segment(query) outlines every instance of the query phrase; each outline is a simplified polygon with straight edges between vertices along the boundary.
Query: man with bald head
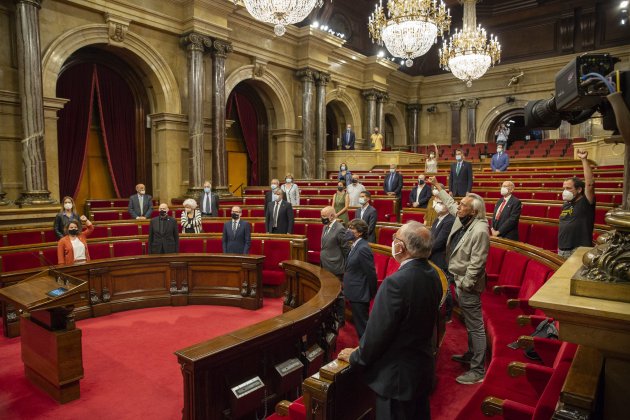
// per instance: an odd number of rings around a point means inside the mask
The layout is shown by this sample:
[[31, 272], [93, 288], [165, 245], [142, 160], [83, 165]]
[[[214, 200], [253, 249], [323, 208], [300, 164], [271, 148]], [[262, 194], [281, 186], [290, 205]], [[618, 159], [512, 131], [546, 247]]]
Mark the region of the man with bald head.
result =
[[492, 236], [504, 238], [519, 241], [519, 236], [518, 228], [522, 206], [520, 200], [516, 197], [512, 195], [515, 188], [514, 182], [508, 181], [504, 181], [501, 187], [501, 197], [498, 201], [495, 207], [492, 220], [491, 229]]
[[432, 247], [431, 232], [418, 221], [411, 221], [401, 227], [393, 236], [391, 254], [400, 265], [398, 270], [384, 280], [376, 295], [373, 308], [364, 334], [357, 349], [343, 349], [338, 357], [364, 369], [363, 377], [369, 386], [376, 394], [376, 419], [430, 419], [429, 394], [433, 382], [434, 364], [432, 337], [437, 320], [439, 307], [442, 296], [442, 285], [438, 274], [428, 260]]
[[152, 197], [146, 194], [146, 189], [144, 184], [137, 184], [136, 187], [136, 194], [131, 195], [129, 200], [128, 211], [132, 219], [140, 220], [144, 220], [151, 217], [152, 211]]
[[331, 206], [326, 206], [321, 211], [321, 220], [324, 227], [322, 231], [321, 244], [320, 263], [322, 267], [341, 279], [343, 275], [345, 266], [345, 258], [348, 252], [348, 241], [344, 240], [346, 230], [341, 222], [337, 220], [335, 209]]
[[222, 247], [224, 253], [244, 254], [248, 254], [249, 252], [251, 241], [251, 227], [250, 223], [241, 219], [242, 210], [238, 205], [231, 208], [231, 220], [224, 223], [222, 239]]
[[179, 231], [177, 221], [172, 217], [168, 215], [169, 209], [167, 203], [161, 203], [159, 206], [159, 215], [150, 220], [150, 224], [148, 241], [149, 253], [153, 254], [179, 253]]

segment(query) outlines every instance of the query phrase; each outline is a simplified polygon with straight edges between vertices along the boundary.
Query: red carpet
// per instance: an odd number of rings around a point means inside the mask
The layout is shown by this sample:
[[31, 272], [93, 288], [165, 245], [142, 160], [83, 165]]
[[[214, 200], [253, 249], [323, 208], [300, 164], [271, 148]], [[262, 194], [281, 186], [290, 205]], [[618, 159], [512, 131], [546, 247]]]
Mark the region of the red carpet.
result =
[[[181, 418], [183, 391], [181, 374], [173, 352], [194, 343], [226, 333], [277, 315], [281, 312], [282, 299], [265, 299], [265, 305], [259, 312], [227, 307], [197, 306], [155, 308], [118, 313], [106, 317], [87, 319], [77, 323], [83, 332], [83, 353], [85, 377], [81, 382], [81, 399], [67, 404], [59, 405], [28, 382], [24, 376], [20, 353], [20, 339], [0, 338], [0, 419], [81, 419], [87, 417], [94, 419], [135, 419], [139, 418], [166, 419]], [[462, 366], [449, 360], [451, 355], [466, 350], [466, 331], [459, 321], [455, 320], [447, 328], [437, 365], [438, 386], [431, 398], [432, 418], [437, 419], [452, 419], [462, 408], [479, 385], [467, 386], [457, 384], [454, 378], [463, 372]], [[337, 349], [357, 346], [357, 336], [352, 324], [348, 323], [339, 333]]]

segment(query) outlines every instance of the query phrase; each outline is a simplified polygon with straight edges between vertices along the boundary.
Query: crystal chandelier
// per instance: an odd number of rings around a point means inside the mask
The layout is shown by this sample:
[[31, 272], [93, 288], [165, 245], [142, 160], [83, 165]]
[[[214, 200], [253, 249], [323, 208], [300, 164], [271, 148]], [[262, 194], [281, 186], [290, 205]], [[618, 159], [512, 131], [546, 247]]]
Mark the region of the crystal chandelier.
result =
[[472, 80], [476, 80], [485, 74], [489, 67], [500, 61], [501, 48], [497, 38], [491, 35], [488, 41], [485, 29], [476, 25], [476, 0], [464, 0], [463, 28], [452, 35], [450, 42], [445, 42], [440, 53], [440, 64], [443, 69], [452, 72], [454, 76], [466, 82], [467, 87], [472, 86]]
[[412, 67], [414, 58], [424, 55], [436, 41], [438, 35], [442, 36], [444, 32], [449, 30], [451, 18], [450, 13], [442, 1], [432, 0], [387, 0], [387, 14], [383, 5], [383, 0], [379, 2], [369, 19], [368, 28], [373, 41], [385, 46], [392, 55], [406, 59], [405, 63], [407, 67]]
[[274, 33], [278, 36], [284, 35], [286, 31], [285, 25], [297, 23], [305, 19], [315, 7], [321, 7], [324, 0], [234, 0], [235, 5], [242, 2], [248, 11], [255, 19], [268, 23], [275, 24]]

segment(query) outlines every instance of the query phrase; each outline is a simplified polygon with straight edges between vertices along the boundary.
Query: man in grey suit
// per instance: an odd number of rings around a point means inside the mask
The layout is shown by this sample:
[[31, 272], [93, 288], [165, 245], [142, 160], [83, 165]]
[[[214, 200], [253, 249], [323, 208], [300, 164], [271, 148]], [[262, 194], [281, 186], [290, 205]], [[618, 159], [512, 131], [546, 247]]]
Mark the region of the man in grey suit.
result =
[[151, 219], [148, 238], [149, 254], [154, 254], [179, 253], [179, 227], [177, 221], [172, 217], [168, 215], [169, 208], [166, 203], [161, 203], [159, 208], [160, 215]]
[[132, 219], [141, 220], [147, 219], [151, 217], [152, 211], [152, 197], [145, 193], [146, 189], [144, 184], [137, 184], [136, 187], [136, 194], [130, 196], [129, 202], [128, 211]]
[[[349, 248], [348, 242], [345, 238], [346, 230], [340, 221], [337, 220], [336, 213], [332, 206], [327, 206], [320, 211], [321, 218], [324, 228], [322, 231], [320, 261], [321, 266], [342, 280], [345, 267], [345, 263]], [[335, 313], [340, 325], [345, 325], [345, 305], [342, 291], [338, 300], [335, 304]]]
[[231, 216], [232, 220], [225, 222], [223, 228], [222, 243], [223, 253], [248, 254], [249, 252], [251, 241], [251, 227], [250, 223], [241, 219], [241, 209], [238, 205], [231, 208]]
[[217, 194], [211, 192], [211, 181], [204, 181], [204, 190], [200, 196], [199, 195], [198, 203], [201, 213], [203, 217], [218, 217], [219, 205], [219, 198]]
[[431, 182], [439, 191], [439, 197], [452, 215], [457, 216], [447, 240], [446, 251], [449, 272], [453, 275], [460, 308], [465, 319], [465, 323], [468, 334], [468, 351], [462, 355], [453, 355], [451, 359], [466, 364], [470, 364], [470, 370], [456, 378], [457, 382], [463, 384], [473, 384], [483, 381], [485, 374], [485, 367], [486, 337], [482, 314], [481, 299], [481, 294], [485, 288], [486, 278], [485, 272], [490, 243], [488, 222], [486, 218], [485, 204], [482, 198], [476, 194], [468, 193], [461, 201], [459, 206], [455, 201], [443, 188], [444, 187], [431, 176]]
[[360, 207], [356, 211], [355, 218], [363, 220], [367, 223], [368, 227], [368, 231], [367, 240], [372, 243], [376, 243], [376, 236], [375, 229], [377, 221], [377, 212], [375, 208], [370, 205], [371, 197], [371, 193], [368, 191], [364, 191], [360, 193], [359, 199], [359, 203]]
[[274, 202], [268, 206], [265, 217], [266, 231], [268, 233], [281, 234], [293, 234], [294, 217], [292, 205], [288, 201], [284, 200], [284, 192], [278, 187], [273, 193]]

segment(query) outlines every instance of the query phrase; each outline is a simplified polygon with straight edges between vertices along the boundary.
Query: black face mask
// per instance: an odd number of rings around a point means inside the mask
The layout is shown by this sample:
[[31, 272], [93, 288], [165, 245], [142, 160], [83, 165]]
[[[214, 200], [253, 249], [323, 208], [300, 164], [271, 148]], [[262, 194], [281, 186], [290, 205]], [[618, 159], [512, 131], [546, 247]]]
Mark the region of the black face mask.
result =
[[337, 187], [338, 191], [341, 191], [339, 192], [343, 191], [343, 187]]
[[69, 235], [73, 236], [77, 236], [79, 233], [78, 229], [69, 229], [68, 232]]
[[326, 225], [330, 223], [330, 222], [329, 218], [325, 218], [323, 217], [321, 218], [322, 224]]
[[167, 211], [165, 210], [160, 210], [159, 213], [161, 217], [166, 217], [167, 215]]
[[241, 214], [235, 213], [231, 213], [231, 215], [232, 219], [237, 220], [239, 219], [240, 215]]
[[358, 182], [358, 180], [356, 179], [352, 179], [352, 183], [355, 184], [359, 183]]
[[424, 185], [425, 183], [425, 181], [423, 180], [419, 180], [418, 183], [420, 185]]
[[469, 225], [467, 224], [473, 219], [473, 215], [472, 214], [464, 217], [459, 217], [459, 219], [463, 226]]

